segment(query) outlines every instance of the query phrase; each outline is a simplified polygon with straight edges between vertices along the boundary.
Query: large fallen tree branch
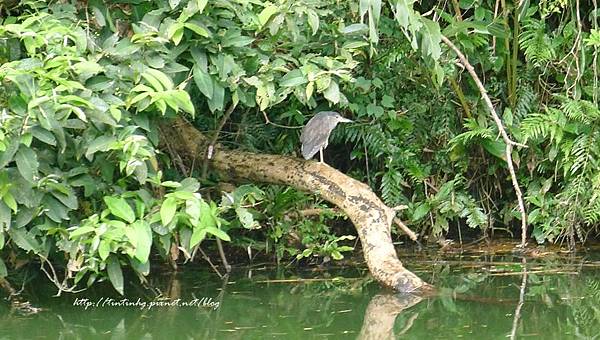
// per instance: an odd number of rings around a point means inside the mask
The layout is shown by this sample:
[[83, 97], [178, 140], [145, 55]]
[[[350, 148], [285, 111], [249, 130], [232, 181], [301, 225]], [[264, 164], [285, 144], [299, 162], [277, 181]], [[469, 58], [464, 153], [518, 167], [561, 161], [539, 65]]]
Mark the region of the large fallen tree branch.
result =
[[[393, 246], [390, 232], [396, 211], [383, 203], [370, 189], [367, 185], [347, 176], [325, 164], [286, 156], [261, 154], [225, 149], [216, 144], [209, 166], [222, 176], [236, 180], [289, 185], [304, 191], [318, 194], [344, 211], [354, 223], [361, 241], [366, 262], [371, 274], [383, 285], [402, 292], [431, 291], [432, 287], [404, 267], [398, 258]], [[177, 118], [170, 126], [161, 128], [171, 147], [181, 155], [187, 155], [191, 158], [205, 154], [211, 142], [187, 121]]]

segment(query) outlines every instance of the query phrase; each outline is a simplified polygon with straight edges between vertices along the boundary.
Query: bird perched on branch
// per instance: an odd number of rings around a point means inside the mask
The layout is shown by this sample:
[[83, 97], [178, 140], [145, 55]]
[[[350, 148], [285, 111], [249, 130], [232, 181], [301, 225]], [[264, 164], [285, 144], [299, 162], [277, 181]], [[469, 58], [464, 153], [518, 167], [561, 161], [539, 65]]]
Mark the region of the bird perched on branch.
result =
[[342, 117], [339, 113], [331, 111], [323, 111], [318, 113], [312, 118], [308, 122], [302, 130], [300, 140], [302, 144], [301, 149], [302, 154], [305, 159], [310, 159], [318, 152], [320, 152], [320, 162], [323, 162], [323, 150], [328, 146], [328, 139], [333, 129], [341, 122], [353, 122], [352, 120]]

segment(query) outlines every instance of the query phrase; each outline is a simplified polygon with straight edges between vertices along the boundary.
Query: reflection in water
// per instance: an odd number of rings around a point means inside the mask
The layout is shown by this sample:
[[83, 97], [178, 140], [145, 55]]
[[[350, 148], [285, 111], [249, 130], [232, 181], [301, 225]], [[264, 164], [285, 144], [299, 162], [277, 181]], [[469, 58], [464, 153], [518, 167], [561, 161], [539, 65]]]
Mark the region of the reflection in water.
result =
[[[395, 295], [389, 294], [383, 295], [375, 295], [371, 300], [365, 312], [363, 325], [360, 333], [358, 339], [364, 340], [371, 339], [375, 340], [384, 339], [391, 339], [395, 338], [394, 333], [394, 325], [396, 320], [396, 316], [404, 310], [413, 306], [422, 301], [422, 297], [410, 294], [399, 294]], [[401, 334], [405, 333], [409, 330], [418, 314], [417, 312], [413, 317], [409, 319], [409, 323], [405, 327]]]
[[527, 272], [526, 259], [523, 257], [522, 262], [523, 274], [520, 289], [519, 301], [514, 314], [513, 324], [510, 335], [510, 339], [513, 340], [516, 338], [516, 334], [517, 328], [521, 313], [521, 310], [524, 303], [524, 299], [527, 282]]
[[[464, 256], [433, 261], [416, 259], [406, 263], [408, 267], [439, 287], [439, 294], [431, 297], [386, 293], [366, 275], [366, 269], [306, 272], [283, 269], [253, 269], [252, 275], [239, 270], [222, 282], [212, 271], [195, 272], [188, 266], [184, 272], [154, 276], [149, 279], [150, 290], [129, 282], [125, 297], [131, 301], [185, 301], [206, 298], [219, 303], [217, 308], [175, 305], [150, 308], [131, 306], [98, 306], [85, 308], [74, 304], [75, 299], [86, 299], [93, 302], [103, 298], [121, 299], [107, 282], [82, 294], [51, 297], [57, 291], [42, 277], [26, 287], [24, 294], [35, 306], [45, 308], [42, 312], [31, 315], [21, 314], [4, 301], [0, 301], [0, 338], [28, 338], [197, 339], [325, 338], [336, 339], [382, 339], [397, 338], [420, 339], [469, 339], [539, 338], [552, 339], [591, 338], [598, 334], [600, 319], [597, 307], [600, 303], [600, 271], [594, 263], [580, 258], [553, 260], [534, 259], [525, 261], [508, 256], [501, 257], [471, 258]], [[335, 280], [336, 276], [351, 278], [347, 280]]]

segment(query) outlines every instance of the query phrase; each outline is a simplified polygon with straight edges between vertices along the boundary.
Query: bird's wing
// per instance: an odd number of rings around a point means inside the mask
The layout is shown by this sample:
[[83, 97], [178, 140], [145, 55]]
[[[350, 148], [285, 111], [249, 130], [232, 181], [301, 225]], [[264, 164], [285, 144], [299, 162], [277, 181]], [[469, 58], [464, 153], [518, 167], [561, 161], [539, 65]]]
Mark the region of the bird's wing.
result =
[[311, 119], [303, 129], [300, 139], [302, 146], [301, 148], [302, 154], [305, 159], [310, 159], [318, 152], [321, 147], [325, 148], [328, 143], [328, 133], [322, 131], [323, 129], [319, 127], [315, 121]]

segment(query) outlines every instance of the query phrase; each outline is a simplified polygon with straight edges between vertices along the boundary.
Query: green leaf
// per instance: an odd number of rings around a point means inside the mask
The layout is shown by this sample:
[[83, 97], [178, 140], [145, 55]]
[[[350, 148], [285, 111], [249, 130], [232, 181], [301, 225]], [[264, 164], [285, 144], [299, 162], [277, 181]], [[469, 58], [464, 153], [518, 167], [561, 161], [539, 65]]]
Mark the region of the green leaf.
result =
[[203, 241], [206, 237], [206, 229], [204, 229], [200, 227], [195, 227], [190, 239], [190, 247], [193, 247]]
[[179, 191], [184, 191], [195, 192], [199, 190], [200, 185], [197, 179], [189, 177], [184, 179], [180, 182], [180, 186]]
[[132, 268], [140, 275], [146, 276], [149, 274], [150, 270], [150, 261], [143, 262], [143, 263], [138, 260], [135, 258], [130, 258], [130, 263]]
[[102, 241], [101, 239], [98, 249], [98, 253], [100, 257], [103, 261], [107, 261], [106, 260], [110, 254], [110, 241], [103, 239]]
[[5, 151], [0, 153], [0, 169], [5, 167], [6, 165], [12, 161], [15, 154], [19, 148], [19, 142], [17, 138], [13, 138]]
[[116, 137], [112, 136], [103, 135], [98, 137], [88, 144], [88, 146], [85, 155], [86, 158], [91, 161], [93, 158], [92, 156], [99, 151], [103, 152], [107, 151], [111, 149], [113, 144], [116, 142]]
[[181, 187], [181, 183], [173, 181], [165, 181], [161, 183], [161, 186], [172, 188], [177, 188]]
[[208, 103], [209, 105], [209, 109], [214, 112], [215, 111], [222, 111], [224, 107], [224, 103], [225, 91], [224, 87], [220, 85], [220, 83], [215, 79], [213, 79], [213, 97], [209, 99]]
[[189, 94], [185, 91], [181, 90], [178, 90], [171, 93], [171, 97], [179, 107], [180, 107], [186, 112], [193, 116], [195, 114], [195, 110], [190, 98]]
[[53, 134], [49, 131], [40, 127], [41, 126], [35, 126], [30, 129], [30, 131], [35, 138], [47, 144], [54, 146], [56, 146], [56, 140]]
[[15, 159], [17, 166], [19, 172], [23, 178], [32, 183], [34, 182], [34, 177], [37, 176], [39, 164], [37, 158], [37, 154], [30, 148], [24, 145], [21, 145], [15, 156]]
[[[154, 91], [159, 92], [161, 92], [165, 90], [164, 86], [162, 84], [152, 73], [148, 72], [145, 72], [140, 75], [151, 85]], [[139, 86], [137, 86], [130, 91], [135, 92], [136, 92], [140, 90], [143, 90], [143, 87]], [[132, 102], [131, 100], [132, 104], [142, 99], [133, 98]], [[151, 91], [147, 91], [145, 92], [149, 92]], [[138, 96], [135, 97], [139, 97], [139, 94]]]
[[5, 230], [10, 228], [11, 226], [11, 212], [9, 208], [6, 204], [1, 201], [0, 202], [0, 230]]
[[481, 145], [482, 145], [484, 149], [494, 156], [503, 160], [506, 160], [506, 145], [503, 141], [497, 140], [493, 140], [485, 139], [481, 141]]
[[211, 234], [225, 241], [231, 241], [230, 237], [222, 230], [215, 227], [209, 227], [205, 228], [205, 230], [206, 232]]
[[152, 244], [152, 231], [149, 224], [144, 221], [137, 221], [130, 226], [134, 229], [137, 236], [137, 242], [135, 256], [141, 263], [147, 263], [150, 252]]
[[210, 35], [209, 31], [203, 27], [197, 24], [189, 22], [188, 22], [184, 24], [185, 27], [191, 30], [195, 33], [203, 37], [209, 37]]
[[354, 24], [347, 26], [339, 31], [343, 34], [360, 34], [365, 33], [367, 32], [369, 28], [367, 25], [361, 23], [359, 24]]
[[135, 222], [135, 214], [133, 210], [130, 206], [125, 199], [117, 197], [105, 196], [104, 200], [112, 214], [130, 223]]
[[106, 21], [104, 16], [101, 10], [98, 8], [94, 6], [93, 8], [92, 6], [92, 12], [97, 23], [99, 27], [103, 27], [106, 25]]
[[87, 225], [89, 226], [86, 226], [80, 227], [71, 232], [69, 236], [72, 240], [74, 238], [88, 233], [93, 232], [97, 229], [93, 226]]
[[303, 75], [300, 69], [294, 69], [282, 77], [280, 81], [280, 86], [285, 87], [291, 87], [307, 83], [308, 79]]
[[339, 103], [340, 99], [340, 95], [339, 86], [337, 82], [333, 80], [332, 80], [328, 87], [324, 92], [323, 94], [326, 99], [334, 104], [335, 104]]
[[6, 192], [2, 198], [2, 201], [15, 213], [17, 213], [18, 209], [18, 206], [16, 201], [12, 194], [10, 192]]
[[254, 220], [253, 216], [248, 209], [241, 207], [237, 207], [235, 210], [239, 220], [246, 229], [256, 229], [260, 227], [260, 226], [257, 221]]
[[172, 193], [167, 194], [166, 197], [173, 197], [182, 200], [195, 200], [196, 198], [196, 196], [192, 192], [184, 190], [179, 190]]
[[394, 106], [394, 98], [390, 96], [384, 94], [381, 100], [381, 105], [384, 107], [389, 108], [393, 108]]
[[223, 47], [241, 47], [246, 46], [252, 43], [255, 39], [252, 38], [247, 36], [238, 35], [238, 36], [223, 41]]
[[264, 8], [258, 16], [259, 21], [261, 29], [263, 27], [264, 27], [271, 17], [273, 15], [278, 12], [278, 7], [272, 4], [269, 4], [268, 6]]
[[215, 227], [216, 225], [215, 217], [213, 216], [212, 211], [209, 204], [207, 203], [203, 200], [201, 200], [200, 203], [200, 226], [203, 228], [211, 227]]
[[167, 226], [172, 220], [176, 212], [177, 205], [177, 201], [174, 197], [170, 197], [166, 199], [165, 199], [162, 204], [160, 210], [161, 221], [164, 226]]
[[344, 49], [357, 49], [362, 47], [369, 46], [369, 43], [365, 41], [348, 41], [341, 47]]
[[413, 8], [413, 4], [416, 0], [399, 0], [396, 2], [395, 15], [396, 19], [402, 28], [407, 29], [409, 25], [409, 18], [415, 15]]
[[417, 221], [424, 217], [430, 210], [429, 204], [425, 202], [420, 204], [416, 207], [416, 208], [413, 213], [412, 218], [413, 221]]
[[142, 75], [150, 76], [158, 81], [163, 86], [165, 90], [170, 90], [174, 88], [174, 85], [171, 79], [164, 73], [158, 70], [150, 68], [148, 68]]
[[308, 11], [307, 9], [308, 22], [313, 32], [313, 36], [314, 35], [317, 33], [319, 26], [319, 18], [317, 14], [314, 10], [310, 9]]
[[378, 118], [382, 117], [384, 113], [384, 109], [380, 106], [371, 103], [367, 105], [367, 113], [370, 117], [371, 116]]
[[203, 71], [200, 67], [196, 65], [193, 70], [194, 74], [193, 73], [195, 83], [198, 88], [207, 98], [211, 99], [213, 95], [213, 82], [212, 78], [208, 73]]
[[106, 268], [108, 275], [110, 281], [114, 288], [122, 295], [124, 294], [124, 282], [122, 270], [121, 266], [118, 259], [115, 255], [112, 255], [107, 258], [106, 264], [107, 262]]
[[8, 274], [6, 266], [3, 260], [0, 257], [0, 278], [5, 278]]
[[199, 220], [201, 212], [200, 211], [200, 204], [199, 200], [195, 199], [190, 199], [186, 200], [186, 204], [185, 213], [189, 215], [192, 222], [192, 224]]
[[421, 30], [423, 55], [428, 56], [437, 61], [441, 55], [441, 35], [440, 28], [438, 23], [426, 18], [421, 18], [424, 24], [424, 29]]
[[73, 65], [72, 68], [77, 74], [83, 74], [87, 76], [88, 77], [90, 77], [104, 71], [104, 68], [97, 63], [93, 61], [87, 60], [80, 62]]
[[45, 209], [45, 213], [49, 218], [58, 223], [59, 223], [63, 220], [68, 220], [69, 218], [68, 214], [70, 209], [65, 206], [52, 195], [47, 194], [42, 198], [42, 203]]
[[41, 247], [38, 241], [29, 233], [23, 228], [12, 228], [8, 230], [8, 233], [14, 243], [19, 247], [27, 252], [32, 251], [35, 253], [39, 252]]

